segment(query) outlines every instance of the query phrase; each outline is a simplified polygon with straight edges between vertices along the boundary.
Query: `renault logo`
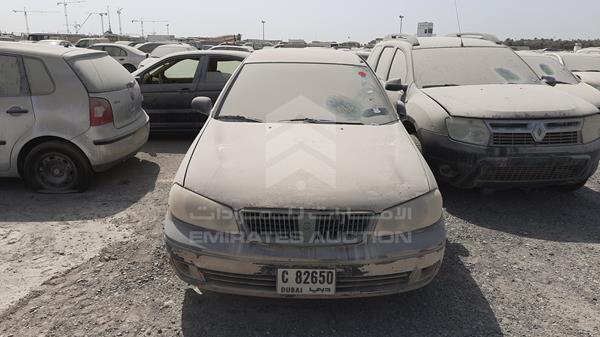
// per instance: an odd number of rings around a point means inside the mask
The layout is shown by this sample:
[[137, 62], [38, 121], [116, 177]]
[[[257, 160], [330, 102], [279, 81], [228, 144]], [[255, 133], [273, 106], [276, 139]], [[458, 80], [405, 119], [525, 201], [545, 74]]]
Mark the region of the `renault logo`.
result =
[[535, 142], [540, 143], [544, 141], [547, 132], [544, 125], [545, 124], [539, 123], [534, 126], [534, 127], [532, 131], [532, 135]]

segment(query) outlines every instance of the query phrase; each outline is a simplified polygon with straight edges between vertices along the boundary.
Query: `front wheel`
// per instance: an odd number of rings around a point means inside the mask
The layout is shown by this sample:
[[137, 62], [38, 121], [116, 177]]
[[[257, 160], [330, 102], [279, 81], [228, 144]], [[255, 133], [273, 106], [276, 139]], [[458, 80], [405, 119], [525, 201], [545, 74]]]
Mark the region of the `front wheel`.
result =
[[50, 141], [38, 145], [31, 150], [25, 158], [24, 165], [24, 179], [37, 191], [51, 193], [64, 193], [81, 192], [87, 189], [91, 183], [92, 171], [90, 165], [86, 157], [82, 154], [80, 150], [67, 143], [58, 141]]

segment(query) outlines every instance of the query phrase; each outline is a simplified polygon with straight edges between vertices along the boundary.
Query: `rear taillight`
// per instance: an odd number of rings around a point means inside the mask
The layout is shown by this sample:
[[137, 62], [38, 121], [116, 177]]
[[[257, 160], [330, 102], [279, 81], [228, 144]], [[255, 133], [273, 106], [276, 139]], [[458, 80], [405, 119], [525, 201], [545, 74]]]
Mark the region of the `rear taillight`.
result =
[[113, 122], [113, 114], [112, 107], [109, 101], [105, 99], [99, 98], [89, 98], [90, 126], [99, 126], [111, 123]]

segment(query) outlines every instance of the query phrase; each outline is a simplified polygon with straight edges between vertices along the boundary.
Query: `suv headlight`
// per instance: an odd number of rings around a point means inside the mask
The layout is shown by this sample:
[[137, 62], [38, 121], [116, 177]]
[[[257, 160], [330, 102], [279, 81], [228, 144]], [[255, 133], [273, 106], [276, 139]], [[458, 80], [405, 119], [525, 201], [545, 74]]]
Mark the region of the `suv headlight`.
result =
[[396, 206], [381, 213], [375, 228], [375, 236], [390, 236], [414, 231], [428, 227], [433, 225], [442, 218], [442, 211], [443, 203], [440, 191], [437, 189], [429, 193], [400, 205]]
[[205, 229], [233, 234], [239, 234], [239, 228], [236, 222], [234, 213], [232, 209], [202, 196], [184, 188], [176, 184], [171, 189], [169, 197], [169, 210], [174, 217], [182, 221]]
[[592, 142], [600, 138], [600, 113], [595, 115], [591, 116], [585, 118], [582, 133], [583, 142], [588, 143]]
[[447, 118], [446, 123], [449, 136], [454, 140], [461, 142], [479, 145], [488, 145], [491, 134], [487, 126], [483, 120], [463, 118]]

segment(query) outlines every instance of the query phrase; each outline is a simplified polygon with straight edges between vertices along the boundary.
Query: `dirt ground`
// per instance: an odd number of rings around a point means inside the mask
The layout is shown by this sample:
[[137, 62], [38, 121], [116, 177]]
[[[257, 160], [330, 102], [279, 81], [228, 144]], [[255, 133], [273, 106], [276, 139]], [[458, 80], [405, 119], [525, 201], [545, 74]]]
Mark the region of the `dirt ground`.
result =
[[356, 300], [312, 301], [260, 299], [214, 294], [197, 294], [176, 278], [169, 265], [163, 248], [161, 223], [165, 212], [169, 188], [178, 166], [192, 139], [152, 139], [137, 157], [104, 174], [99, 175], [89, 192], [79, 195], [52, 196], [31, 193], [20, 180], [0, 180], [0, 336], [379, 336], [491, 336], [498, 335], [521, 336], [600, 336], [600, 173], [596, 174], [585, 188], [571, 195], [548, 190], [526, 192], [517, 190], [485, 194], [443, 187], [449, 239], [445, 262], [439, 275], [429, 287], [411, 293], [388, 297]]

